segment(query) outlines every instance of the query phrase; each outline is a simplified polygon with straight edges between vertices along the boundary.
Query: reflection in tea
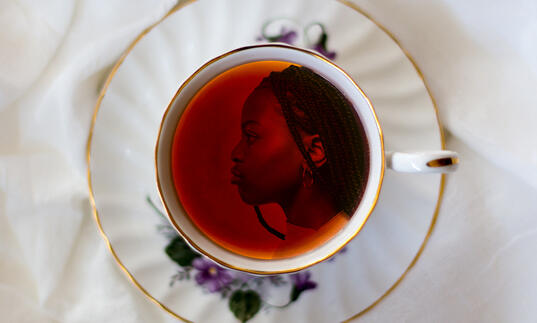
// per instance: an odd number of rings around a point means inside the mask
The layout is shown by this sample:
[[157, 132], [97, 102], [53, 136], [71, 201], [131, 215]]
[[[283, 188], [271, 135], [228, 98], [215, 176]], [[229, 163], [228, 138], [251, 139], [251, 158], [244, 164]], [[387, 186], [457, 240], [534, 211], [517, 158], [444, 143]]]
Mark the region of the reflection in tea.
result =
[[[364, 130], [352, 105], [339, 90], [321, 76], [306, 68], [285, 62], [265, 61], [245, 64], [226, 71], [205, 85], [190, 102], [181, 118], [174, 139], [172, 159], [174, 181], [179, 198], [192, 221], [209, 237], [224, 247], [245, 256], [266, 259], [291, 257], [311, 250], [330, 239], [345, 225], [356, 208], [366, 186], [369, 169], [369, 152]], [[227, 187], [221, 182], [224, 165], [228, 166], [224, 174], [228, 176]], [[226, 149], [228, 160], [224, 161]]]

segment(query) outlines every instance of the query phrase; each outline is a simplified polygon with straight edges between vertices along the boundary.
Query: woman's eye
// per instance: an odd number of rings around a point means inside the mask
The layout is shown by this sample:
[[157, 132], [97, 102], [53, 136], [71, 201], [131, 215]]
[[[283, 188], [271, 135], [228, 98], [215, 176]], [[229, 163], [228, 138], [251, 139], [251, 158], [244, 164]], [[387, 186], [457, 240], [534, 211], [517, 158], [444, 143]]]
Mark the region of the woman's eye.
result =
[[246, 137], [246, 141], [248, 144], [252, 144], [257, 138], [257, 136], [249, 133], [244, 133], [245, 139]]

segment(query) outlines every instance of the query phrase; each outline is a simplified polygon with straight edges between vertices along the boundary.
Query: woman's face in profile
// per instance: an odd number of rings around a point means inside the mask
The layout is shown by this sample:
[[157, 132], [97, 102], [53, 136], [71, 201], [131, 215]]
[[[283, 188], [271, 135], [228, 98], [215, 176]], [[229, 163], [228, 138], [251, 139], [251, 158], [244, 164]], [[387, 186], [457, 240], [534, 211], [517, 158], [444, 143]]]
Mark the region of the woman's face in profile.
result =
[[279, 103], [270, 89], [266, 88], [258, 88], [252, 92], [244, 103], [241, 118], [241, 139], [233, 149], [231, 157], [233, 162], [231, 183], [238, 186], [239, 193], [244, 202], [255, 205], [281, 201], [293, 195], [301, 185], [301, 165], [304, 161], [303, 157], [295, 142], [284, 117]]

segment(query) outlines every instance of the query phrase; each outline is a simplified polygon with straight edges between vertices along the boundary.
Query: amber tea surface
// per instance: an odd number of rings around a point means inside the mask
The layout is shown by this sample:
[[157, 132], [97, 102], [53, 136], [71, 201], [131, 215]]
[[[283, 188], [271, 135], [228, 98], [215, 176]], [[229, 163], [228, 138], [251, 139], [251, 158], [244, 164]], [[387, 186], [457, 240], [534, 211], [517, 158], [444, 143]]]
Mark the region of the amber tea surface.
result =
[[180, 118], [174, 137], [172, 151], [172, 172], [175, 188], [183, 208], [193, 222], [204, 234], [222, 247], [244, 256], [261, 259], [277, 259], [295, 256], [316, 248], [331, 238], [347, 224], [359, 203], [368, 180], [369, 166], [369, 150], [365, 133], [354, 107], [333, 85], [310, 69], [284, 61], [261, 61], [237, 66], [219, 75], [202, 87], [189, 103]]

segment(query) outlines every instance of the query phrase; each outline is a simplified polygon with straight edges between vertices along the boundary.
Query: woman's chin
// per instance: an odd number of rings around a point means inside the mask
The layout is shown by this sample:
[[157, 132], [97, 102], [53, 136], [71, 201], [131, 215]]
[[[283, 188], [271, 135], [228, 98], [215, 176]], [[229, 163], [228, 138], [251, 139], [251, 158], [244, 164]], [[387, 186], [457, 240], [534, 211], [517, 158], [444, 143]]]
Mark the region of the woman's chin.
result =
[[244, 203], [248, 204], [249, 205], [259, 205], [267, 203], [264, 199], [259, 197], [254, 194], [252, 194], [252, 191], [238, 185], [238, 191], [240, 196]]

